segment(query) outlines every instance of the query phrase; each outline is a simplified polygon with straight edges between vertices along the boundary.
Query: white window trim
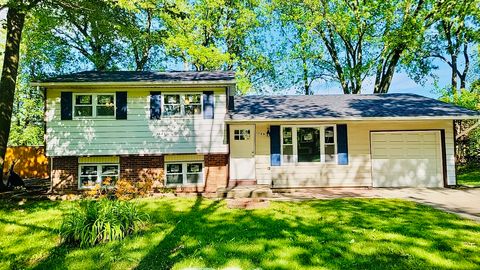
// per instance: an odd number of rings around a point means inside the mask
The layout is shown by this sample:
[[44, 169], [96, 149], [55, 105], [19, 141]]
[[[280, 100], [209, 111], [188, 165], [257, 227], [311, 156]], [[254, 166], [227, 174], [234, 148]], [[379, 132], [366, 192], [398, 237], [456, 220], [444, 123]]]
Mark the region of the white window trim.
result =
[[[116, 94], [114, 93], [73, 93], [72, 104], [72, 113], [73, 119], [116, 119]], [[99, 95], [112, 95], [114, 103], [113, 101], [114, 112], [113, 116], [97, 116], [97, 96]], [[92, 116], [75, 116], [75, 106], [92, 106]], [[92, 96], [92, 105], [76, 105], [76, 96], [80, 96], [83, 95], [88, 95]]]
[[[200, 161], [181, 161], [175, 162], [177, 161], [172, 161], [170, 162], [165, 162], [164, 166], [165, 178], [165, 187], [203, 187], [205, 184], [205, 169], [204, 162]], [[169, 164], [182, 164], [182, 168], [183, 182], [182, 184], [168, 184], [167, 181], [167, 165]], [[186, 179], [187, 173], [187, 164], [191, 164], [192, 163], [201, 163], [202, 165], [202, 179], [201, 177], [202, 182], [200, 183], [187, 183], [187, 177]]]
[[[243, 141], [250, 140], [251, 136], [251, 134], [250, 129], [248, 129], [242, 128], [244, 129], [238, 128], [240, 129], [234, 129], [233, 133], [234, 137], [233, 135], [235, 141]], [[238, 130], [238, 135], [237, 133]], [[247, 137], [246, 135], [247, 133]]]
[[[117, 163], [80, 163], [82, 164], [78, 164], [78, 189], [81, 190], [87, 190], [95, 188], [96, 184], [95, 186], [82, 186], [81, 181], [81, 167], [84, 166], [97, 166], [97, 179], [100, 179], [102, 175], [101, 172], [101, 166], [118, 166], [118, 171], [117, 180], [121, 179], [120, 178], [120, 165]], [[102, 187], [104, 187], [103, 182], [101, 186]]]
[[[338, 152], [337, 129], [337, 124], [326, 124], [324, 125], [280, 125], [280, 131], [281, 165], [293, 166], [296, 165], [303, 165], [326, 164], [338, 164]], [[321, 162], [298, 162], [298, 146], [297, 129], [300, 128], [320, 128], [320, 154]], [[334, 127], [335, 155], [334, 160], [327, 162], [325, 160], [325, 127]], [[292, 134], [293, 156], [293, 162], [284, 162], [283, 145], [283, 129], [286, 128], [292, 128]]]
[[[161, 118], [203, 118], [204, 101], [204, 97], [203, 92], [162, 92], [161, 95]], [[189, 115], [185, 115], [185, 106], [184, 102], [185, 98], [185, 95], [190, 95], [188, 94], [195, 95], [200, 95], [200, 106], [201, 104], [200, 114]], [[179, 95], [180, 97], [180, 115], [166, 115], [165, 112], [165, 105], [169, 105], [170, 104], [165, 104], [165, 96], [167, 96], [168, 95]]]

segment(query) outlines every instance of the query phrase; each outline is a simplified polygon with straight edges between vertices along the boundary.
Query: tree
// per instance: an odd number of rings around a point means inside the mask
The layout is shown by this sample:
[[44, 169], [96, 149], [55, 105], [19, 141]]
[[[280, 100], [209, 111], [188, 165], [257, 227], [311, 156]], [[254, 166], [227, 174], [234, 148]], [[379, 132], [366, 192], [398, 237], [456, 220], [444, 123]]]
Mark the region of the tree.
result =
[[[7, 14], [6, 31], [6, 38], [2, 71], [0, 81], [0, 170], [3, 178], [3, 170], [5, 161], [5, 157], [10, 130], [11, 120], [13, 108], [13, 103], [18, 72], [20, 53], [20, 46], [25, 19], [26, 14], [37, 5], [40, 0], [35, 0], [29, 1], [26, 0], [22, 1], [9, 1], [1, 5], [2, 9], [8, 8]], [[3, 179], [0, 183], [0, 189], [5, 189]]]
[[451, 88], [452, 92], [457, 91], [460, 96], [462, 89], [465, 89], [470, 68], [471, 59], [470, 54], [474, 52], [471, 48], [480, 41], [480, 34], [479, 30], [480, 24], [480, 15], [478, 10], [480, 3], [478, 0], [464, 0], [462, 1], [456, 1], [453, 3], [439, 15], [440, 19], [434, 26], [429, 33], [427, 41], [424, 46], [424, 53], [427, 58], [431, 58], [438, 59], [447, 64], [451, 70]]
[[402, 64], [402, 58], [406, 61], [410, 59], [409, 55], [416, 51], [422, 39], [424, 31], [435, 21], [434, 13], [445, 5], [442, 1], [436, 2], [431, 0], [403, 1], [352, 1], [340, 0], [328, 1], [324, 0], [316, 1], [297, 1], [275, 0], [273, 5], [283, 21], [290, 22], [305, 30], [325, 49], [325, 59], [322, 63], [321, 69], [340, 85], [345, 94], [356, 94], [361, 92], [362, 86], [366, 79], [373, 76], [375, 80], [373, 93], [387, 93], [397, 67]]

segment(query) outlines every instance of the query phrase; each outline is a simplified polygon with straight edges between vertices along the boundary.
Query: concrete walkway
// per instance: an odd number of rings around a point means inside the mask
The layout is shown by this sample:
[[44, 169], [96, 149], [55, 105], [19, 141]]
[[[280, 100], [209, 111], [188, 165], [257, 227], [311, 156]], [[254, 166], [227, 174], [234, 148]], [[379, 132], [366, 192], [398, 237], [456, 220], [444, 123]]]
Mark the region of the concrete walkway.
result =
[[281, 193], [275, 193], [273, 200], [297, 200], [343, 198], [347, 197], [366, 198], [394, 198], [405, 199], [429, 205], [438, 209], [457, 214], [463, 217], [475, 220], [480, 222], [480, 188], [462, 189], [450, 189], [446, 188], [442, 189], [410, 188], [321, 188], [323, 189], [305, 190], [293, 190]]

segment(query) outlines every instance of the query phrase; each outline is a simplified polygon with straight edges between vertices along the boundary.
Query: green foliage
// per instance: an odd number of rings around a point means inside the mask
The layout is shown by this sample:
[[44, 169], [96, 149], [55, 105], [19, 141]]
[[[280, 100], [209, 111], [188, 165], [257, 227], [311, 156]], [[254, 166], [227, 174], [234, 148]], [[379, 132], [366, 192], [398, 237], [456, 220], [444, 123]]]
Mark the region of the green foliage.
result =
[[82, 247], [90, 246], [94, 246], [95, 244], [124, 239], [125, 237], [138, 231], [145, 223], [148, 216], [142, 213], [135, 205], [130, 202], [114, 200], [102, 199], [100, 200], [85, 200], [80, 202], [78, 206], [73, 208], [64, 216], [62, 224], [60, 228], [60, 234], [63, 240], [67, 243], [78, 245]]
[[449, 88], [440, 90], [441, 94], [440, 100], [467, 108], [473, 110], [480, 110], [480, 85], [478, 82], [473, 84], [471, 90], [466, 89], [462, 89], [458, 92], [459, 91], [453, 91]]

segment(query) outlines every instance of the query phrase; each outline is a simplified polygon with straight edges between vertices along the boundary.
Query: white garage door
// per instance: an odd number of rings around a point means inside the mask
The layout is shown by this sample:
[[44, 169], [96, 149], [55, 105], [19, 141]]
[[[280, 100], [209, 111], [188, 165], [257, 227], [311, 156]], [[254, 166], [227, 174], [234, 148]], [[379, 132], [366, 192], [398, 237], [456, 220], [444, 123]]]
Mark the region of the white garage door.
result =
[[443, 187], [441, 148], [441, 139], [439, 131], [424, 131], [406, 132], [371, 132], [371, 147], [373, 187]]

